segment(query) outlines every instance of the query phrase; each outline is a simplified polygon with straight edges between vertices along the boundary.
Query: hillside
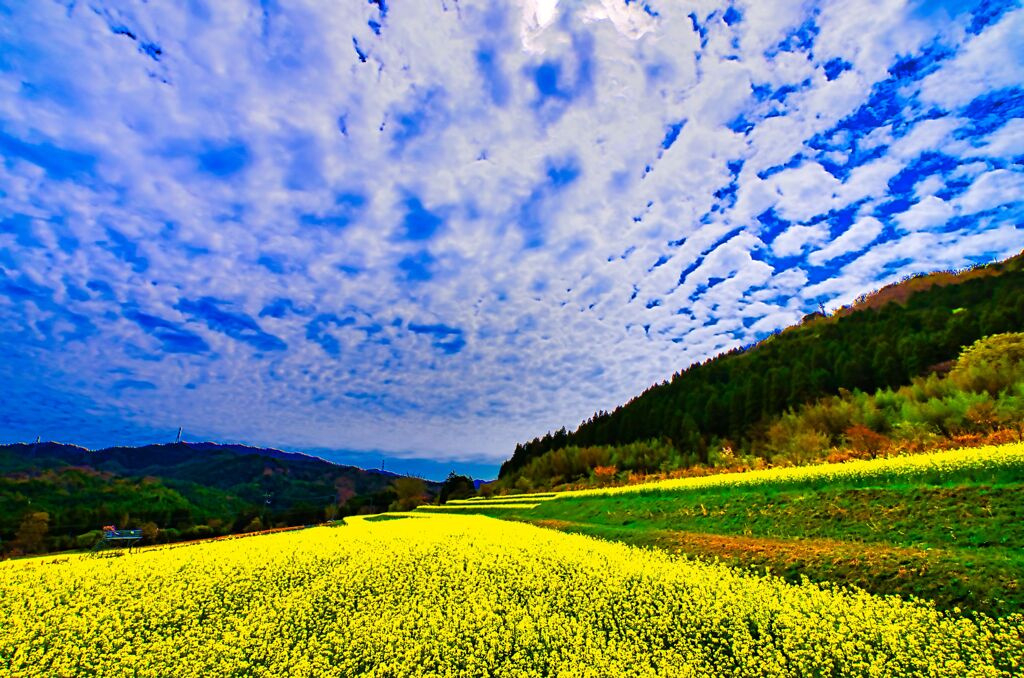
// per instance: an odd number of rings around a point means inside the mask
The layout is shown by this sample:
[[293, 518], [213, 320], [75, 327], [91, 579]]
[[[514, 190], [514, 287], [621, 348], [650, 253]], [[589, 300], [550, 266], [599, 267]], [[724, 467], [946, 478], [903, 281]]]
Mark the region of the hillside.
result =
[[611, 412], [599, 412], [570, 432], [563, 429], [519, 445], [501, 468], [500, 478], [508, 478], [531, 461], [549, 452], [573, 447], [622, 446], [655, 440], [675, 451], [662, 469], [712, 464], [715, 451], [726, 446], [738, 454], [754, 453], [751, 438], [786, 411], [847, 390], [869, 392], [908, 385], [913, 378], [946, 369], [966, 345], [989, 335], [1024, 330], [1024, 258], [1022, 254], [1004, 262], [960, 272], [915, 277], [866, 296], [849, 308], [827, 317], [813, 316], [748, 348], [735, 350], [687, 368]]
[[[111, 523], [127, 529], [151, 522], [160, 527], [163, 540], [213, 535], [275, 525], [301, 525], [362, 511], [384, 511], [396, 497], [391, 485], [400, 475], [335, 464], [319, 458], [272, 449], [210, 443], [180, 443], [90, 450], [74, 445], [48, 443], [0, 445], [0, 537], [6, 545], [14, 541], [20, 523], [27, 512], [46, 512], [49, 520], [47, 547], [53, 549], [80, 547], [94, 542], [98, 528]], [[427, 483], [427, 491], [436, 492], [439, 484]]]

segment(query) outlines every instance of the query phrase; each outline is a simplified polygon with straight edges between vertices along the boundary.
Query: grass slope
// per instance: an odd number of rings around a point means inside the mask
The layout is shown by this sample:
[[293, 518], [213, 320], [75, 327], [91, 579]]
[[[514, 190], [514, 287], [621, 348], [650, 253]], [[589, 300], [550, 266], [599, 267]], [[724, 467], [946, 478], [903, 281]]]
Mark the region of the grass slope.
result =
[[433, 511], [478, 513], [643, 546], [648, 546], [775, 574], [792, 581], [827, 581], [855, 585], [874, 593], [927, 598], [943, 609], [961, 608], [999, 615], [1024, 610], [1024, 504], [1020, 500], [1024, 486], [1024, 445], [1012, 445], [802, 469], [792, 468], [673, 481], [650, 485], [540, 497], [531, 504], [510, 502], [507, 496], [437, 507]]

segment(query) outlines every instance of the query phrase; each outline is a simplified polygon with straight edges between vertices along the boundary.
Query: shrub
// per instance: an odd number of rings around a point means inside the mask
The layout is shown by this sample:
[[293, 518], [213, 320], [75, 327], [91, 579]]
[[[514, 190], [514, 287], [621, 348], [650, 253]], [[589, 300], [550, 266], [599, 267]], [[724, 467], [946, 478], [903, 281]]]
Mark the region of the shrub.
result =
[[847, 443], [854, 451], [864, 454], [871, 458], [878, 456], [889, 444], [889, 439], [865, 426], [859, 424], [847, 428], [845, 432]]
[[618, 471], [616, 467], [614, 465], [610, 466], [596, 466], [592, 472], [592, 476], [596, 484], [601, 485], [606, 485], [614, 482]]
[[1024, 333], [1005, 333], [991, 336], [977, 341], [962, 353], [949, 376], [950, 380], [962, 389], [978, 392], [983, 391], [994, 397], [1002, 391], [1024, 379]]

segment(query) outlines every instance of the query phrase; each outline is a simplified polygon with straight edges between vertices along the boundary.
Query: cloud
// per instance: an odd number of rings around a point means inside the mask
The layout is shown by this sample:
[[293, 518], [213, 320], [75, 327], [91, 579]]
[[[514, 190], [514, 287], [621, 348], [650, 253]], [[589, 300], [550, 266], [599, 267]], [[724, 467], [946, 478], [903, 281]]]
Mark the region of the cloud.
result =
[[996, 208], [1003, 205], [1019, 204], [1020, 196], [1024, 195], [1024, 172], [1001, 169], [996, 169], [982, 175], [974, 181], [958, 202], [962, 214], [972, 214]]
[[820, 223], [812, 226], [805, 226], [797, 225], [789, 228], [774, 239], [772, 243], [772, 249], [774, 256], [787, 257], [798, 255], [808, 248], [823, 241], [828, 235], [828, 229]]
[[944, 225], [954, 214], [954, 209], [950, 204], [943, 200], [934, 196], [929, 196], [915, 204], [908, 210], [895, 216], [895, 220], [904, 231], [917, 231]]
[[984, 93], [1024, 84], [1024, 49], [1019, 38], [1024, 30], [1024, 13], [1018, 10], [1009, 12], [999, 21], [968, 42], [948, 66], [929, 75], [922, 85], [922, 98], [927, 102], [936, 104], [948, 109], [963, 106]]
[[260, 350], [279, 351], [286, 349], [287, 345], [278, 338], [263, 331], [255, 320], [241, 312], [225, 310], [230, 305], [223, 301], [208, 297], [204, 297], [197, 300], [181, 299], [174, 308], [193, 319], [204, 323], [211, 329], [225, 334], [233, 339], [247, 343]]
[[[495, 461], [508, 455], [515, 443], [614, 407], [694, 361], [754, 341], [825, 302], [833, 306], [910, 272], [967, 265], [1018, 251], [1024, 244], [1021, 216], [1019, 8], [924, 9], [893, 0], [862, 7], [841, 2], [752, 4], [529, 0], [483, 4], [417, 3], [251, 4], [228, 0], [215, 3], [21, 3], [4, 18], [12, 29], [0, 59], [0, 348], [13, 358], [0, 366], [20, 411], [0, 411], [0, 437], [25, 437], [40, 429], [93, 444], [140, 440], [183, 425], [209, 437], [302, 449], [341, 449]], [[61, 392], [32, 385], [42, 377]]]
[[1012, 158], [1024, 155], [1024, 118], [1016, 118], [1008, 121], [1001, 127], [986, 137], [980, 140], [980, 145], [972, 149], [972, 153], [993, 158]]
[[47, 141], [31, 141], [0, 133], [0, 149], [8, 163], [21, 162], [39, 167], [56, 180], [68, 180], [90, 176], [95, 170], [96, 159], [93, 155], [59, 147]]
[[840, 182], [819, 164], [814, 162], [803, 164], [796, 168], [780, 172], [767, 181], [770, 188], [778, 197], [775, 207], [781, 217], [791, 221], [804, 221], [824, 211], [828, 211], [836, 197], [840, 187]]
[[820, 266], [842, 256], [861, 251], [867, 246], [876, 240], [883, 230], [884, 226], [879, 220], [873, 217], [868, 216], [857, 220], [851, 227], [825, 246], [811, 253], [808, 257], [808, 261], [811, 265]]

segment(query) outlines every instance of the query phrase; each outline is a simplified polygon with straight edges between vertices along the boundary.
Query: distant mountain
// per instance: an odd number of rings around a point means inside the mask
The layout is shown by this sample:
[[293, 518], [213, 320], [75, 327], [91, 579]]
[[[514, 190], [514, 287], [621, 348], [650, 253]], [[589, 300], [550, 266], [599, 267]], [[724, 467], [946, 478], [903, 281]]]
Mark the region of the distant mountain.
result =
[[[255, 524], [263, 526], [307, 524], [361, 511], [384, 511], [396, 497], [391, 487], [398, 474], [341, 465], [316, 457], [273, 449], [202, 442], [185, 442], [134, 447], [113, 447], [94, 451], [72, 444], [45, 442], [34, 444], [0, 445], [0, 541], [11, 542], [24, 515], [32, 511], [49, 513], [50, 548], [71, 548], [76, 537], [112, 523], [125, 527], [151, 522], [164, 529], [167, 539], [242, 530]], [[427, 492], [436, 493], [441, 485], [427, 482]]]
[[[137, 446], [117, 446], [93, 451], [77, 445], [53, 442], [43, 442], [36, 444], [19, 443], [0, 446], [0, 472], [69, 466], [89, 466], [98, 470], [131, 476], [151, 475], [186, 480], [219, 486], [230, 486], [246, 480], [247, 475], [256, 459], [276, 460], [293, 475], [314, 476], [323, 473], [342, 473], [360, 481], [360, 488], [385, 484], [400, 476], [386, 471], [370, 470], [334, 463], [318, 457], [275, 449], [208, 442], [183, 442]], [[247, 464], [238, 465], [238, 460], [247, 460]]]
[[595, 446], [620, 446], [654, 440], [675, 450], [667, 466], [673, 468], [709, 463], [709, 452], [722, 444], [746, 450], [753, 430], [790, 409], [845, 390], [867, 392], [909, 384], [913, 377], [948, 368], [964, 347], [981, 338], [999, 333], [1024, 331], [1024, 252], [1005, 261], [961, 271], [915, 276], [862, 297], [853, 304], [830, 315], [811, 313], [801, 322], [748, 347], [736, 349], [680, 371], [611, 412], [599, 412], [572, 431], [562, 429], [516, 446], [513, 456], [502, 465], [499, 477], [508, 479], [533, 460], [561, 449]]

